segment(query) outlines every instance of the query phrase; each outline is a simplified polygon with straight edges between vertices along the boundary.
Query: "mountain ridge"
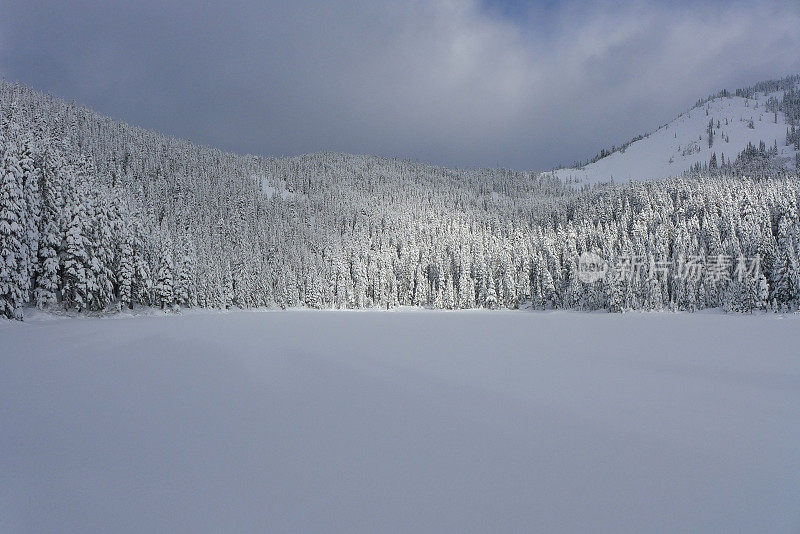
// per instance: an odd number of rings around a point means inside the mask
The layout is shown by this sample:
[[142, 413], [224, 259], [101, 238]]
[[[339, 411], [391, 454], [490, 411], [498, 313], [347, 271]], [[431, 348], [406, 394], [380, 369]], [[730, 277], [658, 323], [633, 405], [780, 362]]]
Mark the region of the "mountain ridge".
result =
[[[795, 129], [800, 115], [800, 97], [797, 90], [800, 80], [800, 75], [791, 75], [780, 79], [763, 81], [751, 86], [733, 91], [723, 90], [698, 100], [694, 105], [671, 121], [608, 150], [603, 150], [585, 164], [556, 169], [552, 173], [562, 179], [579, 184], [664, 178], [693, 170], [709, 170], [712, 154], [720, 167], [723, 154], [727, 151], [728, 162], [734, 162], [751, 146], [758, 147], [763, 140], [765, 148], [777, 147], [778, 151], [770, 162], [776, 168], [797, 170], [800, 159], [797, 135], [786, 128]], [[673, 130], [675, 142], [671, 142], [666, 130]], [[718, 143], [714, 147], [714, 135]]]

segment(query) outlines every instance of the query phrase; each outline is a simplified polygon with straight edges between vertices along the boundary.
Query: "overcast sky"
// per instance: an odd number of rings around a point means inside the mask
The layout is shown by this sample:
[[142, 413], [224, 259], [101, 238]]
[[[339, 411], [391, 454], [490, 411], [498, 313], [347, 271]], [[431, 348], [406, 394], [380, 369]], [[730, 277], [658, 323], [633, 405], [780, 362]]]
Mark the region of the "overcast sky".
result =
[[228, 0], [224, 1], [152, 0], [117, 2], [110, 0], [0, 0], [0, 74], [131, 123], [236, 152], [284, 155], [326, 150], [408, 157], [448, 165], [545, 169], [592, 155], [600, 149], [665, 123], [706, 94], [800, 71], [800, 2], [623, 2], [619, 3], [489, 0]]

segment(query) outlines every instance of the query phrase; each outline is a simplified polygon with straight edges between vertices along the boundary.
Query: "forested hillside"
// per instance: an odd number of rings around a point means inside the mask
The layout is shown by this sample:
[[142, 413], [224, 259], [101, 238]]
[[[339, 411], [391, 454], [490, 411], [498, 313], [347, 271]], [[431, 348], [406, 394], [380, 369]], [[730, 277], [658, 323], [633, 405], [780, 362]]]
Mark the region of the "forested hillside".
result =
[[555, 175], [564, 180], [585, 184], [613, 181], [647, 180], [678, 176], [686, 172], [716, 172], [746, 174], [762, 173], [773, 174], [787, 169], [793, 172], [800, 168], [800, 74], [776, 80], [767, 81], [733, 91], [723, 90], [699, 101], [690, 109], [654, 131], [637, 136], [627, 142], [601, 150], [597, 155], [585, 162], [577, 162], [573, 167], [554, 171]]
[[[760, 308], [796, 309], [800, 292], [798, 203], [800, 187], [796, 174], [750, 177], [719, 172], [645, 183], [572, 189], [553, 177], [530, 172], [447, 169], [403, 160], [325, 153], [289, 158], [269, 158], [229, 154], [127, 125], [18, 84], [2, 82], [0, 94], [0, 316], [22, 319], [25, 305], [82, 312], [136, 307], [240, 307], [389, 308], [400, 305], [440, 308], [509, 307], [604, 309], [696, 309], [715, 307], [744, 311]], [[624, 276], [611, 267], [601, 279], [588, 283], [579, 278], [579, 258], [590, 250], [614, 266], [634, 257], [644, 267]], [[695, 278], [680, 275], [687, 258], [711, 259], [730, 258], [722, 270], [706, 268]], [[748, 277], [736, 276], [743, 260], [748, 260]]]

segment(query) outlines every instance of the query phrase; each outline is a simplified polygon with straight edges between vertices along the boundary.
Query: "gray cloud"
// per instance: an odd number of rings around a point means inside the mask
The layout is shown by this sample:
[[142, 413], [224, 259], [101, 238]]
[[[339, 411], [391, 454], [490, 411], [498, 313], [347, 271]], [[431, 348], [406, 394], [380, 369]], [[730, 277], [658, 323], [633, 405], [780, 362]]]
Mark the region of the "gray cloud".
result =
[[545, 168], [588, 156], [604, 147], [666, 122], [707, 92], [800, 71], [800, 7], [770, 3], [641, 3], [624, 8], [612, 3], [573, 2], [516, 10], [513, 19], [475, 0], [283, 1], [236, 0], [227, 2], [148, 0], [137, 2], [0, 0], [0, 12], [15, 14], [0, 18], [0, 72], [9, 79], [16, 79], [132, 123], [230, 150], [277, 155], [326, 150], [405, 156], [445, 164]]

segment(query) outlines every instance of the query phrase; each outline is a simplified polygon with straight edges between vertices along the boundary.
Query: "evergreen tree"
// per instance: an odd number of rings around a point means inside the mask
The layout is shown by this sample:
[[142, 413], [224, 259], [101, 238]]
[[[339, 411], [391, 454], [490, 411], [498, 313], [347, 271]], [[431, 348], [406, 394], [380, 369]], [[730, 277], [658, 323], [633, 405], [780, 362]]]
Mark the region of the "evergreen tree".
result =
[[27, 254], [24, 218], [25, 202], [22, 189], [22, 172], [12, 147], [0, 136], [0, 316], [12, 319], [22, 320], [23, 316], [22, 307], [24, 303], [27, 290], [26, 255]]
[[35, 288], [35, 296], [36, 306], [41, 309], [56, 305], [59, 287], [59, 251], [61, 243], [60, 232], [61, 210], [61, 201], [64, 167], [64, 160], [53, 150], [48, 150], [45, 156], [43, 170], [41, 177], [41, 192], [42, 200], [38, 252], [38, 265]]
[[556, 305], [556, 290], [553, 278], [550, 272], [547, 268], [543, 268], [542, 273], [542, 283], [541, 281], [543, 303], [545, 308], [549, 308]]
[[[223, 290], [221, 304], [224, 309], [229, 309], [233, 302], [234, 290], [232, 273], [230, 263], [226, 262], [222, 286]], [[290, 279], [289, 290], [288, 305], [292, 307], [297, 305], [297, 289], [296, 279], [293, 272], [291, 272], [292, 276]]]
[[777, 238], [778, 248], [772, 278], [773, 297], [777, 299], [780, 303], [787, 304], [794, 300], [798, 295], [797, 278], [800, 271], [791, 236], [789, 219], [785, 216], [780, 219], [778, 226], [778, 234]]
[[115, 243], [115, 238], [112, 234], [112, 225], [107, 208], [102, 205], [99, 199], [92, 197], [92, 207], [91, 249], [90, 270], [93, 282], [90, 294], [90, 306], [94, 309], [101, 310], [110, 304], [114, 297], [115, 276], [113, 271]]
[[134, 278], [135, 274], [134, 269], [134, 260], [133, 247], [130, 241], [126, 239], [121, 251], [119, 267], [119, 300], [121, 307], [128, 309], [132, 309], [134, 300]]
[[414, 298], [413, 305], [420, 307], [424, 307], [428, 305], [429, 293], [428, 289], [429, 285], [426, 273], [425, 273], [420, 264], [416, 268]]
[[183, 256], [178, 273], [177, 298], [179, 305], [186, 307], [192, 307], [197, 305], [197, 291], [195, 279], [196, 262], [194, 248], [190, 243], [187, 251]]
[[164, 309], [170, 308], [174, 302], [173, 265], [172, 259], [171, 244], [170, 240], [165, 240], [162, 247], [157, 278], [156, 288], [155, 288], [158, 306]]
[[454, 289], [452, 279], [449, 275], [446, 277], [444, 285], [445, 285], [442, 300], [443, 298], [443, 308], [450, 310], [454, 309], [455, 305], [455, 300]]
[[78, 178], [73, 174], [68, 177], [65, 187], [65, 204], [64, 208], [65, 222], [65, 234], [63, 239], [61, 264], [63, 305], [67, 308], [81, 311], [87, 308], [89, 293], [89, 254], [90, 244], [87, 234], [85, 208], [82, 201], [83, 193], [79, 187]]
[[621, 280], [613, 273], [609, 271], [604, 279], [604, 286], [606, 297], [606, 306], [609, 312], [619, 313], [623, 311], [623, 301]]
[[23, 219], [24, 229], [24, 248], [23, 265], [26, 289], [33, 288], [32, 282], [34, 277], [38, 260], [39, 229], [40, 217], [40, 198], [39, 189], [40, 171], [34, 165], [31, 142], [28, 136], [24, 135], [21, 143], [19, 157], [19, 167], [22, 172], [21, 176], [24, 201]]
[[466, 263], [462, 263], [459, 274], [458, 291], [458, 307], [461, 309], [468, 309], [474, 307], [475, 298], [474, 295], [474, 285], [469, 275]]
[[497, 297], [494, 280], [493, 276], [489, 273], [487, 282], [486, 307], [490, 309], [495, 309], [497, 306]]

